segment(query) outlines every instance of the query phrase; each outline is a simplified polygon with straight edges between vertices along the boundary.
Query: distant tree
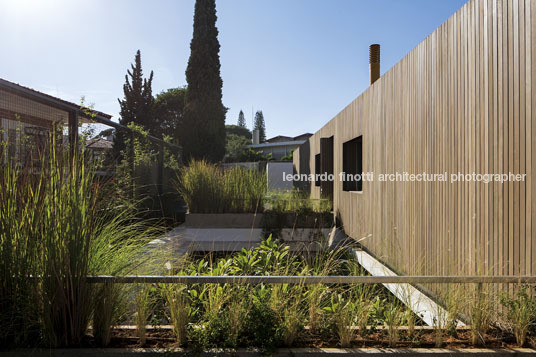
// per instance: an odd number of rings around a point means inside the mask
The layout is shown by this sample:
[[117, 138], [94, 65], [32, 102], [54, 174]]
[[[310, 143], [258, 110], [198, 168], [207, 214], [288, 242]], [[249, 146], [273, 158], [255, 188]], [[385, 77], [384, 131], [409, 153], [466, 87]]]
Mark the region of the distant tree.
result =
[[[150, 132], [154, 130], [154, 123], [152, 119], [154, 100], [152, 93], [152, 87], [153, 74], [152, 70], [148, 79], [144, 79], [141, 63], [141, 57], [140, 50], [138, 50], [135, 57], [135, 63], [131, 65], [131, 69], [127, 71], [127, 75], [125, 75], [125, 84], [123, 85], [124, 99], [118, 99], [120, 106], [120, 116], [119, 123], [127, 127], [129, 123], [134, 123], [140, 125]], [[126, 133], [121, 130], [117, 130], [114, 140], [114, 153], [117, 158], [121, 152], [125, 150]]]
[[226, 153], [224, 159], [225, 162], [238, 162], [243, 161], [246, 155], [247, 150], [246, 145], [251, 144], [250, 140], [249, 140], [243, 136], [234, 134], [229, 132], [226, 137]]
[[242, 110], [240, 110], [239, 114], [238, 121], [237, 125], [241, 127], [246, 128], [246, 122], [244, 114]]
[[261, 143], [265, 142], [266, 138], [265, 130], [265, 124], [264, 117], [262, 111], [257, 111], [255, 114], [254, 126], [254, 130], [259, 130], [259, 139], [260, 143]]
[[290, 153], [284, 156], [279, 160], [281, 161], [293, 161], [293, 154], [294, 150], [291, 150]]
[[225, 162], [250, 162], [265, 161], [269, 161], [273, 160], [271, 153], [265, 155], [262, 151], [257, 151], [247, 147], [251, 142], [244, 137], [232, 133], [227, 135], [226, 140], [226, 153], [224, 159]]
[[115, 129], [113, 128], [110, 128], [103, 130], [97, 134], [94, 138], [95, 139], [101, 138], [105, 138], [114, 134]]
[[250, 141], [251, 144], [252, 135], [251, 131], [248, 130], [248, 129], [241, 126], [235, 125], [226, 125], [226, 135], [228, 135], [232, 134], [244, 137]]
[[155, 121], [157, 125], [157, 129], [154, 134], [160, 137], [168, 136], [172, 137], [173, 141], [181, 145], [184, 138], [184, 120], [185, 100], [187, 89], [186, 87], [180, 87], [178, 88], [172, 88], [158, 94], [155, 100], [155, 106], [154, 110], [155, 116]]
[[186, 160], [193, 158], [198, 159], [203, 158], [209, 161], [216, 162], [223, 158], [225, 151], [225, 119], [226, 109], [222, 102], [222, 87], [223, 83], [220, 74], [220, 69], [218, 31], [216, 24], [217, 18], [215, 0], [196, 0], [194, 13], [193, 36], [190, 46], [191, 51], [186, 72], [188, 87], [186, 98], [184, 125], [183, 153]]
[[271, 161], [273, 160], [271, 152], [265, 155], [262, 151], [256, 151], [251, 148], [247, 148], [244, 159], [240, 161], [250, 162], [265, 161]]

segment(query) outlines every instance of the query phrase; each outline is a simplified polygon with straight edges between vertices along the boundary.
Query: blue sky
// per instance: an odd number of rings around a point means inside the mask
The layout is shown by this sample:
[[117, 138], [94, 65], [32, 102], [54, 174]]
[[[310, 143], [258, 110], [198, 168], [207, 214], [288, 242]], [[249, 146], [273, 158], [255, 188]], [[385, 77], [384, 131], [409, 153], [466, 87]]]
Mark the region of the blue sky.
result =
[[[229, 108], [226, 124], [236, 124], [239, 110], [245, 111], [248, 127], [252, 122], [252, 111], [263, 110], [268, 137], [279, 135], [298, 135], [304, 132], [315, 132], [368, 87], [368, 45], [376, 42], [382, 44], [381, 65], [383, 74], [466, 2], [463, 0], [238, 0], [217, 0], [218, 22], [223, 84], [223, 103]], [[0, 0], [0, 77], [78, 103], [83, 95], [98, 110], [111, 114], [117, 121], [119, 108], [117, 98], [122, 96], [124, 77], [137, 49], [141, 50], [145, 74], [154, 69], [153, 93], [186, 84], [185, 75], [192, 30], [194, 0]]]

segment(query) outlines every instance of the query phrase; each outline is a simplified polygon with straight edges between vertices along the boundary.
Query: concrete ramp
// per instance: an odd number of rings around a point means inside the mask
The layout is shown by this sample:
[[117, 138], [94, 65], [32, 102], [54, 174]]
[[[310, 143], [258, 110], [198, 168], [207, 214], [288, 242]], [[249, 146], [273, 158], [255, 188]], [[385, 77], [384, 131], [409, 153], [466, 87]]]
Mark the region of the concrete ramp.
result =
[[[404, 304], [408, 306], [416, 315], [420, 316], [425, 323], [430, 326], [436, 325], [437, 321], [441, 321], [443, 326], [446, 324], [447, 313], [443, 308], [427, 296], [410, 284], [388, 284], [382, 284]], [[358, 249], [354, 249], [353, 252], [359, 264], [373, 276], [395, 276], [398, 275], [365, 251]], [[466, 326], [460, 321], [458, 321], [458, 327]]]

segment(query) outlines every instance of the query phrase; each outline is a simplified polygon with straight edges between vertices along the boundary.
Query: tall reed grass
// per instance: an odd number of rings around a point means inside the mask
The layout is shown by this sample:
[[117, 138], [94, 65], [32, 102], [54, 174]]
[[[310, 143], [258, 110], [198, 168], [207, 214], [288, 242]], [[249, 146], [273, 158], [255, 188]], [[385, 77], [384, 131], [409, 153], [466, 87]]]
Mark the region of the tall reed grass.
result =
[[252, 213], [262, 211], [267, 184], [265, 172], [239, 167], [224, 171], [216, 166], [205, 161], [197, 161], [193, 160], [188, 166], [181, 169], [177, 181], [177, 188], [187, 205], [190, 213]]
[[472, 345], [480, 345], [485, 343], [484, 339], [484, 335], [490, 328], [492, 322], [496, 321], [496, 313], [497, 303], [495, 294], [494, 294], [491, 286], [482, 284], [477, 284], [472, 292], [473, 296], [469, 298], [469, 314], [471, 329]]
[[148, 240], [154, 238], [156, 231], [154, 227], [135, 220], [132, 212], [125, 208], [114, 208], [112, 202], [102, 195], [104, 185], [95, 179], [94, 168], [85, 155], [75, 150], [64, 150], [52, 139], [44, 151], [30, 153], [34, 156], [26, 166], [8, 156], [4, 150], [8, 143], [4, 142], [0, 154], [4, 163], [0, 168], [0, 271], [0, 301], [1, 307], [0, 328], [7, 332], [1, 339], [2, 345], [23, 345], [71, 346], [80, 344], [93, 321], [93, 331], [105, 345], [109, 340], [109, 329], [120, 312], [121, 288], [93, 285], [86, 283], [86, 276], [96, 274], [119, 274], [127, 272], [138, 260], [140, 250]]

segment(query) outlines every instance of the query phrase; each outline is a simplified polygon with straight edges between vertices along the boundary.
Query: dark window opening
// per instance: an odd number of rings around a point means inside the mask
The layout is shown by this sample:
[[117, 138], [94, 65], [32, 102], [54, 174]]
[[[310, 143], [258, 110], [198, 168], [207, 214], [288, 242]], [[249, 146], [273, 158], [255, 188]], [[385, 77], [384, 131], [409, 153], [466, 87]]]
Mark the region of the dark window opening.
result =
[[321, 172], [321, 159], [320, 154], [316, 154], [318, 155], [315, 155], [315, 186], [320, 186], [321, 184], [320, 180], [319, 179]]
[[362, 191], [362, 177], [361, 179], [362, 171], [362, 135], [347, 142], [343, 143], [343, 171], [345, 175], [343, 182], [343, 191]]

